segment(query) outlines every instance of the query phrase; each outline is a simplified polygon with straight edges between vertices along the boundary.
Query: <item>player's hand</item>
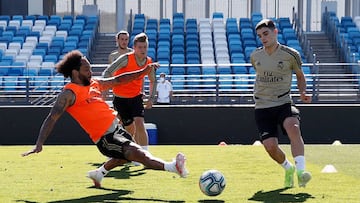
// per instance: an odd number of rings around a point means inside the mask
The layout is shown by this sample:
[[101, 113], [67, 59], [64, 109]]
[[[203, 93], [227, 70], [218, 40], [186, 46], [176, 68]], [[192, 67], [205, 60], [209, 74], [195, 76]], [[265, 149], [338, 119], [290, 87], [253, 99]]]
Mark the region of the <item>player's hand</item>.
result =
[[308, 95], [307, 96], [305, 92], [304, 92], [300, 94], [300, 99], [305, 103], [311, 103], [312, 99], [312, 97]]
[[153, 104], [153, 102], [149, 97], [149, 99], [146, 103], [145, 107], [143, 108], [147, 109], [151, 109]]
[[150, 67], [150, 72], [152, 70], [156, 71], [160, 66], [160, 64], [158, 63], [152, 63], [148, 64], [148, 67]]
[[42, 146], [35, 146], [33, 149], [28, 151], [21, 154], [23, 157], [26, 156], [27, 156], [34, 153], [38, 153], [42, 151]]

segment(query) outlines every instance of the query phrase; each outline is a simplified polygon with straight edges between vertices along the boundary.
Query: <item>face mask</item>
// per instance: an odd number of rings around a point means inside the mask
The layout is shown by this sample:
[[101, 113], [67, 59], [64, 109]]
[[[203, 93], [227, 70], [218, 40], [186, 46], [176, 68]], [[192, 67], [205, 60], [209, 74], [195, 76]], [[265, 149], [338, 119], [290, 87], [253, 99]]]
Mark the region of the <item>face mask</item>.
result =
[[162, 77], [158, 80], [161, 82], [164, 82], [165, 80], [166, 79]]

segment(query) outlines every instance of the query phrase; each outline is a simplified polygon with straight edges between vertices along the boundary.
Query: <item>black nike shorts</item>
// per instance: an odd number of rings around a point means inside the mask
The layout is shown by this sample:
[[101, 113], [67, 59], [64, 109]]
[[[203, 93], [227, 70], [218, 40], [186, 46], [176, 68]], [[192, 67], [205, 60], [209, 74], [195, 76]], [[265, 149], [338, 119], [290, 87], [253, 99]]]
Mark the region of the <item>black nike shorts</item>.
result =
[[287, 103], [282, 105], [274, 107], [267, 108], [261, 109], [255, 109], [255, 119], [261, 141], [271, 137], [279, 137], [279, 128], [280, 128], [283, 134], [288, 135], [283, 127], [283, 123], [286, 118], [290, 117], [294, 117], [298, 118], [299, 121], [300, 119], [300, 113], [298, 109], [294, 105], [290, 103]]
[[126, 159], [124, 155], [123, 146], [129, 145], [130, 142], [134, 142], [131, 135], [121, 126], [118, 126], [116, 130], [112, 133], [107, 134], [100, 138], [100, 139], [96, 144], [99, 151], [105, 156], [120, 159]]

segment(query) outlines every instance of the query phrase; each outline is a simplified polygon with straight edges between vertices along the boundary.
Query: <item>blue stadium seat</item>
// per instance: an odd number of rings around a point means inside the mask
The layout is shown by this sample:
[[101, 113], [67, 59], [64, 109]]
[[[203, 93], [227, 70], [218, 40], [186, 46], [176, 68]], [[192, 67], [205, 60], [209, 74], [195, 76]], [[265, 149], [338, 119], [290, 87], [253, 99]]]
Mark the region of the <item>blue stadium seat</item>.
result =
[[35, 15], [34, 15], [26, 15], [24, 19], [27, 20], [32, 20], [34, 23], [37, 18]]
[[199, 53], [190, 53], [192, 52], [186, 54], [186, 59], [187, 63], [193, 64], [196, 63], [194, 64], [199, 64], [200, 62], [200, 57]]
[[[169, 60], [158, 60], [159, 65], [160, 63], [160, 68], [165, 68], [168, 70], [162, 70], [165, 71], [169, 71], [170, 74], [170, 71], [169, 62], [170, 64]], [[159, 72], [157, 71], [157, 73], [161, 73]]]
[[58, 60], [58, 56], [60, 55], [51, 54], [50, 55], [46, 55], [44, 56], [44, 60], [42, 61], [47, 62], [52, 62], [56, 63]]
[[40, 69], [36, 68], [33, 68], [30, 67], [26, 68], [23, 72], [23, 76], [37, 76], [38, 74], [38, 70]]
[[221, 12], [214, 12], [212, 16], [214, 18], [224, 18], [223, 13]]
[[8, 63], [0, 61], [0, 76], [7, 76], [10, 68], [9, 65], [10, 67], [10, 63]]
[[157, 51], [157, 60], [159, 61], [163, 60], [162, 61], [166, 60], [164, 61], [170, 61], [170, 59], [169, 50], [165, 48], [159, 48]]
[[203, 75], [213, 75], [217, 74], [216, 68], [212, 66], [206, 66], [202, 68], [202, 71]]
[[185, 58], [184, 54], [172, 54], [172, 63], [177, 64], [184, 64], [185, 62]]
[[190, 75], [199, 75], [203, 74], [201, 72], [201, 68], [198, 66], [190, 66], [188, 67], [187, 68], [187, 74]]
[[219, 66], [217, 69], [218, 74], [232, 74], [232, 70], [230, 66], [223, 66], [225, 67]]
[[18, 83], [18, 77], [16, 76], [7, 76], [3, 78], [3, 82], [4, 90], [7, 91], [15, 91], [17, 89]]
[[40, 76], [42, 75], [35, 77], [34, 80], [34, 89], [37, 90], [48, 90], [49, 88], [49, 76]]
[[224, 75], [219, 75], [219, 89], [232, 89], [233, 87], [233, 78], [232, 76]]
[[237, 89], [248, 89], [249, 84], [249, 80], [248, 76], [244, 75], [235, 75], [234, 78], [234, 88]]
[[185, 75], [186, 73], [185, 68], [183, 67], [172, 67], [171, 70], [171, 74], [174, 75]]
[[49, 70], [51, 69], [46, 69], [40, 68], [39, 72], [38, 70], [38, 75], [41, 76], [52, 76], [53, 75], [53, 71]]
[[8, 22], [12, 19], [11, 18], [10, 15], [0, 15], [0, 20], [4, 20]]
[[152, 59], [156, 59], [156, 51], [154, 47], [149, 47], [148, 50], [148, 56], [152, 58]]
[[64, 76], [62, 75], [57, 75], [49, 78], [49, 83], [50, 89], [55, 90], [61, 90], [65, 84]]
[[185, 76], [181, 75], [172, 75], [171, 78], [171, 80], [170, 80], [172, 84], [173, 88], [173, 90], [181, 90], [185, 89], [185, 80], [186, 82]]
[[13, 62], [9, 71], [8, 70], [8, 75], [11, 76], [22, 76], [26, 66], [24, 62]]
[[170, 73], [169, 67], [167, 66], [161, 66], [156, 70], [156, 74], [159, 75], [161, 73], [165, 73], [167, 75], [171, 74]]
[[183, 54], [181, 55], [185, 54], [185, 48], [182, 46], [175, 46], [173, 45], [172, 47], [172, 51], [171, 49], [172, 54]]
[[2, 60], [0, 61], [5, 62], [4, 65], [9, 64], [7, 65], [11, 65], [14, 61], [14, 57], [9, 55], [3, 55], [2, 58]]

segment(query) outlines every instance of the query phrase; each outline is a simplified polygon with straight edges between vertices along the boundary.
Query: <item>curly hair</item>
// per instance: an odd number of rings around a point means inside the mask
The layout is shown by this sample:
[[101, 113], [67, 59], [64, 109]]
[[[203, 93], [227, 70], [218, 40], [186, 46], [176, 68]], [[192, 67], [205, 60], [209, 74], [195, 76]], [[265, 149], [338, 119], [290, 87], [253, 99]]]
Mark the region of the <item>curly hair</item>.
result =
[[65, 78], [71, 77], [72, 73], [72, 70], [80, 70], [81, 63], [81, 59], [83, 56], [83, 55], [80, 51], [76, 50], [75, 50], [68, 52], [61, 61], [56, 64], [56, 68], [59, 73], [63, 74]]

